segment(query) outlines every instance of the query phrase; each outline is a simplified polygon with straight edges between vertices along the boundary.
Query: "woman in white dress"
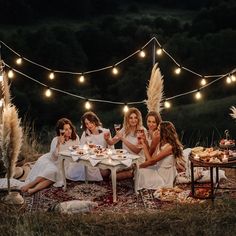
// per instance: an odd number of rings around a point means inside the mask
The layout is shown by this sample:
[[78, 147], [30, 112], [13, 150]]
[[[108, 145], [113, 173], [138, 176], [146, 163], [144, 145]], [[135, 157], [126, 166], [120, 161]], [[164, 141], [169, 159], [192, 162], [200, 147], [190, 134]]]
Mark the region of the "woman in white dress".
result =
[[[61, 174], [58, 168], [58, 155], [59, 151], [67, 150], [70, 146], [79, 144], [79, 137], [77, 136], [75, 128], [70, 120], [66, 118], [62, 118], [57, 121], [56, 128], [56, 132], [57, 136], [53, 138], [51, 143], [50, 152], [45, 154], [39, 158], [31, 170], [25, 181], [26, 184], [21, 187], [21, 192], [27, 192], [30, 194], [32, 194], [51, 185], [51, 184], [55, 183], [55, 186], [61, 187], [63, 183]], [[65, 162], [65, 171], [67, 172], [68, 167], [69, 163]]]
[[[120, 141], [122, 141], [122, 148], [128, 151], [129, 153], [134, 154], [138, 154], [140, 155], [139, 162], [140, 163], [144, 162], [145, 160], [144, 154], [141, 153], [142, 149], [139, 145], [137, 137], [137, 131], [139, 130], [143, 130], [145, 134], [147, 132], [144, 126], [143, 128], [142, 117], [141, 112], [136, 108], [132, 107], [131, 109], [130, 107], [127, 113], [125, 113], [123, 124], [123, 128], [119, 131], [117, 131], [115, 136], [112, 138], [110, 138], [110, 135], [105, 136], [105, 138], [110, 145], [113, 145]], [[117, 173], [117, 179], [122, 179], [129, 178], [133, 177], [133, 171], [131, 168], [127, 169], [127, 168]]]
[[[99, 145], [105, 148], [109, 146], [107, 142], [104, 137], [105, 135], [110, 134], [110, 130], [102, 127], [102, 124], [96, 114], [90, 111], [84, 114], [81, 119], [82, 127], [84, 131], [82, 134], [80, 142], [82, 146], [83, 145], [85, 144], [92, 145]], [[66, 175], [67, 178], [71, 180], [78, 181], [84, 181], [85, 179], [85, 169], [84, 165], [83, 165], [78, 162], [70, 164], [70, 165]], [[87, 180], [94, 181], [99, 181], [103, 180], [103, 177], [106, 177], [111, 173], [107, 170], [100, 170], [99, 168], [95, 167], [87, 167]]]
[[150, 154], [147, 145], [143, 140], [143, 149], [147, 160], [138, 167], [140, 167], [138, 177], [138, 189], [144, 189], [142, 188], [151, 189], [156, 189], [162, 187], [173, 187], [174, 183], [177, 173], [177, 169], [179, 168], [177, 164], [180, 163], [177, 159], [183, 159], [182, 145], [179, 139], [174, 126], [171, 122], [167, 121], [161, 121], [158, 127], [158, 131], [160, 132], [160, 142], [156, 150], [152, 156]]

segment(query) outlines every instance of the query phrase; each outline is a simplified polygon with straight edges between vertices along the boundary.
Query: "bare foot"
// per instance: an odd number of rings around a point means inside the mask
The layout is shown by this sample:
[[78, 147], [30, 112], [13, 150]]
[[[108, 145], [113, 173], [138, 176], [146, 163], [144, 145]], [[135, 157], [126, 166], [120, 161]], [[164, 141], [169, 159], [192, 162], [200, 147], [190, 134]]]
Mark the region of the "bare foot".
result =
[[25, 185], [20, 188], [21, 192], [27, 192], [29, 188], [29, 185]]
[[29, 188], [27, 192], [30, 196], [31, 195], [35, 193], [35, 189], [33, 188]]

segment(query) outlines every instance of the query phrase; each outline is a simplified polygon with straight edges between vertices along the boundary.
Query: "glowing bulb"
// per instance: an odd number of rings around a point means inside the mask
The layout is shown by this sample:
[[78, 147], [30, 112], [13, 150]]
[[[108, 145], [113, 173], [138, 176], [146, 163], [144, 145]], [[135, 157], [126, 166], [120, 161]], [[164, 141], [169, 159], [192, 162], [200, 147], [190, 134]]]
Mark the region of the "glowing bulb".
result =
[[55, 74], [52, 72], [50, 72], [49, 77], [49, 79], [53, 80], [55, 78]]
[[3, 105], [3, 99], [0, 99], [0, 107], [4, 106]]
[[195, 95], [195, 97], [197, 100], [201, 99], [202, 96], [199, 90]]
[[236, 77], [233, 75], [231, 75], [231, 81], [235, 82], [236, 81]]
[[226, 82], [229, 84], [232, 82], [230, 77], [228, 76], [227, 75]]
[[114, 75], [117, 75], [119, 72], [117, 68], [115, 67], [113, 67], [112, 72]]
[[14, 73], [13, 70], [10, 69], [8, 72], [8, 78], [13, 78], [14, 77]]
[[124, 114], [125, 113], [128, 112], [129, 109], [127, 105], [125, 105], [123, 109]]
[[86, 80], [85, 79], [84, 75], [81, 75], [78, 80], [79, 80], [80, 83], [82, 83]]
[[17, 58], [16, 60], [16, 64], [19, 65], [23, 64], [22, 63], [22, 58]]
[[206, 86], [206, 80], [207, 79], [203, 78], [200, 83], [200, 84], [204, 86], [205, 84]]
[[143, 58], [147, 55], [146, 54], [142, 49], [139, 53], [139, 55], [142, 59]]
[[180, 74], [181, 70], [181, 68], [179, 67], [175, 69], [175, 72], [177, 75]]
[[45, 92], [45, 96], [47, 97], [51, 97], [52, 93], [50, 89], [48, 88]]
[[3, 75], [0, 75], [0, 82], [4, 81], [3, 80]]
[[157, 48], [156, 54], [158, 55], [162, 55], [163, 51], [162, 47], [161, 49], [160, 47], [158, 50]]
[[171, 103], [167, 101], [164, 102], [164, 107], [168, 109], [169, 108], [171, 107]]
[[91, 105], [89, 101], [86, 101], [85, 106], [85, 107], [88, 111], [91, 107]]

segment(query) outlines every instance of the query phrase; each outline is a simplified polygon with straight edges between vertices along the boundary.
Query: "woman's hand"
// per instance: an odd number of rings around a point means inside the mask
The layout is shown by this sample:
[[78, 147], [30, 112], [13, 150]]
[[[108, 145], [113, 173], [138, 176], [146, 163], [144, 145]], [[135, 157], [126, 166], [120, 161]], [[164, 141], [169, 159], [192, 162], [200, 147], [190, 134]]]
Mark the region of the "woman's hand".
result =
[[105, 132], [104, 134], [104, 138], [107, 142], [109, 140], [111, 136], [110, 132]]

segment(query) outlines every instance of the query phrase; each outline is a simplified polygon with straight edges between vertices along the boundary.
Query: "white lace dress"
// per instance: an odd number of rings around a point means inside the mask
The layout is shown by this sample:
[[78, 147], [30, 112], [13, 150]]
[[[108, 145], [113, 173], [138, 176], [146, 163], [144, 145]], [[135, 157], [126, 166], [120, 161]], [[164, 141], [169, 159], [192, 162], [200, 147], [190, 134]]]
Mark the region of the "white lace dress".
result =
[[[106, 140], [104, 138], [104, 132], [111, 132], [109, 131], [111, 130], [100, 127], [100, 129], [99, 127], [100, 133], [96, 135], [92, 134], [87, 131], [82, 133], [81, 139], [80, 141], [81, 145], [85, 144], [89, 141], [92, 141], [93, 144], [99, 145], [103, 147], [108, 147]], [[79, 161], [74, 163], [70, 163], [66, 173], [66, 178], [67, 178], [74, 181], [84, 181], [85, 179], [85, 168]], [[98, 167], [88, 167], [87, 170], [87, 180], [92, 181], [102, 181], [103, 179], [100, 171]]]
[[[161, 187], [173, 187], [174, 181], [176, 177], [177, 173], [177, 171], [175, 165], [175, 160], [173, 155], [169, 155], [158, 162], [155, 165], [146, 167], [147, 168], [141, 168], [139, 169], [138, 178], [138, 190], [143, 189], [157, 189]], [[164, 148], [166, 144], [161, 148]]]
[[[59, 162], [58, 160], [54, 161], [52, 158], [53, 153], [56, 153], [56, 147], [58, 139], [58, 137], [54, 137], [51, 143], [50, 150], [50, 152], [43, 155], [39, 158], [29, 173], [25, 181], [27, 183], [28, 183], [34, 180], [38, 177], [42, 177], [46, 179], [50, 180], [54, 182], [54, 186], [59, 187], [63, 186], [62, 175], [60, 171], [59, 170]], [[75, 145], [79, 145], [79, 138], [78, 136], [76, 140], [71, 140], [71, 139], [60, 145], [60, 151], [67, 150], [70, 146]], [[69, 162], [65, 161], [65, 170], [66, 174], [68, 172]]]

